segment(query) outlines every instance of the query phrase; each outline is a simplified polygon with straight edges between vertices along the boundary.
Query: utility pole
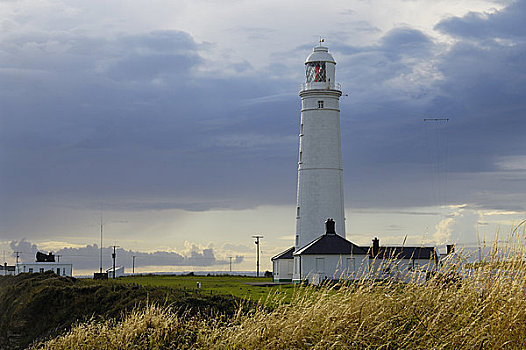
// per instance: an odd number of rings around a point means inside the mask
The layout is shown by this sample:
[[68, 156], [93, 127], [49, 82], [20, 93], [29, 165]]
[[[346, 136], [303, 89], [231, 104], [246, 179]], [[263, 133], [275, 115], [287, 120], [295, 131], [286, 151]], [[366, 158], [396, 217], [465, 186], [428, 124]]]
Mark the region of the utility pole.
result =
[[132, 256], [132, 274], [136, 273], [134, 272], [135, 266], [135, 260], [136, 256]]
[[230, 256], [229, 258], [230, 260], [230, 274], [232, 271], [232, 258], [234, 258]]
[[259, 277], [260, 258], [260, 238], [264, 238], [263, 237], [262, 235], [254, 235], [251, 237], [256, 238], [256, 239], [255, 243], [257, 247], [257, 277]]
[[113, 248], [112, 258], [113, 260], [113, 279], [115, 279], [115, 275], [116, 259], [116, 248], [120, 246], [118, 246], [114, 245]]

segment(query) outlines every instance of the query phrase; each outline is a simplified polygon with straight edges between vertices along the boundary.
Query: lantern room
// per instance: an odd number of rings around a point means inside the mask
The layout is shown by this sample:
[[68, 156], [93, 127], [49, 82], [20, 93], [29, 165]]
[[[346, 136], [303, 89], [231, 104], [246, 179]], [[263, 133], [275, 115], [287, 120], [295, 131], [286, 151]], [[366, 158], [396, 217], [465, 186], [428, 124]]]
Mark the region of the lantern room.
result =
[[308, 56], [305, 62], [306, 76], [305, 84], [302, 85], [302, 90], [321, 89], [339, 89], [335, 81], [335, 67], [336, 63], [332, 55], [328, 52], [328, 48], [323, 46], [319, 46], [314, 48], [313, 52]]

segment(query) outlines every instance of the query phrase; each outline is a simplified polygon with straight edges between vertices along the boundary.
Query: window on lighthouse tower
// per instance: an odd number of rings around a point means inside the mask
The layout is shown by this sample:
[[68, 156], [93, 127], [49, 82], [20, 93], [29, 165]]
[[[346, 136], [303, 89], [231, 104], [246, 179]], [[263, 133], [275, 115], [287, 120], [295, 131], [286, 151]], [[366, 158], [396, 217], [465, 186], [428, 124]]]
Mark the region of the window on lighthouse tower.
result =
[[325, 62], [308, 62], [306, 65], [306, 75], [307, 83], [318, 82], [325, 82], [326, 80], [326, 69]]
[[322, 100], [318, 101], [318, 108], [324, 108], [324, 102], [325, 101]]

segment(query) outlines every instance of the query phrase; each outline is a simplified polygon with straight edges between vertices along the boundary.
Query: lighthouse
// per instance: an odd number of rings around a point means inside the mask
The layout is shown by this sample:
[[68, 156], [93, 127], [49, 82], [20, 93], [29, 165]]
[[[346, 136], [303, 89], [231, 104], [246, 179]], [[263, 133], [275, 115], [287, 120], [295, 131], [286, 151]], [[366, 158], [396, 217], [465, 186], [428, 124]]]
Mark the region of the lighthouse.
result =
[[306, 80], [302, 85], [299, 94], [301, 98], [301, 115], [299, 139], [299, 151], [296, 220], [295, 252], [319, 237], [325, 230], [325, 223], [328, 217], [334, 220], [336, 233], [345, 239], [345, 227], [341, 143], [339, 99], [341, 95], [340, 85], [335, 82], [335, 70], [336, 62], [326, 47], [319, 44], [307, 58], [305, 62]]
[[[340, 86], [335, 81], [335, 70], [336, 62], [326, 47], [320, 45], [308, 56], [305, 62], [306, 78], [300, 89], [301, 104], [296, 219], [296, 234], [294, 246], [273, 257], [273, 277], [276, 282], [312, 283], [317, 284], [327, 280], [354, 280], [368, 278], [385, 278], [386, 274], [381, 268], [384, 258], [402, 269], [397, 269], [393, 280], [404, 281], [416, 281], [423, 271], [427, 272], [436, 270], [438, 259], [435, 247], [400, 247], [380, 246], [378, 238], [374, 238], [372, 246], [358, 246], [345, 238], [345, 228], [339, 99], [342, 95]], [[393, 278], [393, 274], [387, 274], [389, 279]], [[420, 266], [416, 270], [410, 266]]]

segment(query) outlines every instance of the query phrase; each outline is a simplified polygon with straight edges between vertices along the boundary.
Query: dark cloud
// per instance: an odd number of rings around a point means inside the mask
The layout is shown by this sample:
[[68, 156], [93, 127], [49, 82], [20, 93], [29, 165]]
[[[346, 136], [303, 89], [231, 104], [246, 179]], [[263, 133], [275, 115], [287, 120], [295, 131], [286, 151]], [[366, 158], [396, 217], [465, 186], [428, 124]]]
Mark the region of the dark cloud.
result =
[[421, 31], [409, 28], [395, 28], [384, 35], [381, 40], [381, 44], [379, 48], [384, 52], [390, 54], [409, 56], [415, 58], [429, 54], [432, 47], [432, 41], [423, 33]]
[[[7, 35], [0, 41], [0, 181], [2, 236], [20, 237], [6, 225], [24, 213], [31, 218], [28, 208], [76, 202], [88, 206], [95, 202], [126, 210], [244, 208], [268, 204], [294, 204], [296, 175], [300, 100], [296, 93], [303, 71], [303, 59], [311, 51], [311, 45], [301, 45], [277, 56], [297, 57], [297, 67], [288, 67], [285, 60], [257, 70], [241, 58], [228, 63], [205, 59], [209, 44], [197, 43], [187, 32], [165, 31], [93, 38], [74, 32], [58, 31]], [[521, 176], [499, 168], [499, 158], [524, 154], [525, 145], [526, 75], [525, 27], [521, 23], [526, 13], [524, 2], [516, 2], [499, 12], [444, 19], [435, 28], [457, 39], [448, 50], [422, 32], [408, 26], [392, 29], [371, 46], [351, 46], [344, 40], [330, 47], [337, 61], [337, 79], [343, 83], [344, 95], [341, 100], [342, 139], [347, 203], [354, 207], [409, 207], [433, 205], [436, 193], [447, 187], [446, 203], [472, 202], [473, 206], [524, 208]], [[446, 127], [438, 130], [423, 122], [424, 118], [450, 117]], [[439, 134], [443, 137], [439, 147], [434, 140]], [[268, 35], [258, 29], [253, 35]]]
[[37, 250], [37, 246], [28, 241], [24, 237], [19, 241], [11, 241], [9, 245], [12, 250], [12, 256], [15, 257], [18, 255], [21, 260], [19, 261], [28, 261], [28, 258], [30, 262], [31, 257], [35, 257]]
[[526, 28], [524, 25], [524, 15], [526, 12], [526, 1], [520, 0], [512, 3], [501, 11], [489, 13], [470, 12], [463, 17], [452, 17], [444, 20], [437, 24], [435, 28], [448, 34], [461, 38], [473, 39], [479, 41], [485, 41], [491, 39], [515, 39], [522, 40], [526, 34]]
[[[63, 193], [79, 198], [88, 196], [109, 202], [120, 196], [140, 198], [146, 195], [152, 197], [179, 198], [179, 203], [158, 202], [145, 209], [155, 209], [159, 207], [204, 210], [215, 207], [245, 207], [271, 201], [271, 195], [257, 199], [248, 192], [255, 180], [268, 187], [276, 184], [262, 174], [271, 164], [290, 165], [288, 170], [294, 173], [295, 139], [295, 117], [283, 121], [280, 114], [288, 109], [295, 116], [297, 102], [278, 98], [267, 106], [241, 103], [276, 93], [271, 81], [259, 81], [253, 77], [224, 78], [211, 76], [205, 78], [196, 71], [202, 66], [212, 64], [202, 59], [199, 50], [206, 50], [206, 45], [198, 44], [186, 33], [167, 31], [104, 39], [53, 33], [8, 38], [0, 48], [5, 70], [1, 71], [5, 93], [0, 94], [0, 101], [5, 108], [1, 118], [0, 159], [4, 166], [0, 178], [5, 198], [2, 205], [14, 207], [18, 198]], [[233, 62], [236, 71], [247, 70], [247, 62]], [[231, 198], [246, 197], [242, 204], [234, 203]], [[13, 88], [22, 90], [11, 94]], [[291, 178], [291, 197], [294, 185]], [[69, 67], [66, 75], [63, 66]], [[278, 169], [278, 176], [284, 173]], [[181, 198], [192, 197], [190, 201]]]
[[[509, 171], [499, 170], [498, 161], [502, 157], [525, 154], [526, 142], [521, 132], [526, 127], [523, 113], [526, 108], [526, 39], [523, 25], [519, 25], [526, 14], [524, 2], [520, 2], [492, 14], [469, 14], [464, 17], [447, 19], [437, 24], [436, 29], [455, 36], [457, 40], [446, 52], [422, 33], [410, 28], [399, 28], [385, 34], [377, 45], [366, 47], [336, 47], [344, 54], [338, 67], [339, 78], [349, 92], [349, 100], [342, 99], [342, 137], [346, 183], [346, 194], [353, 206], [366, 207], [389, 207], [471, 202], [481, 207], [524, 207], [524, 203], [511, 196], [517, 191], [516, 183], [508, 185]], [[424, 124], [423, 118], [449, 118], [449, 122], [439, 125]], [[447, 198], [437, 203], [434, 199], [437, 191]], [[526, 181], [516, 174], [513, 178], [517, 183]]]

